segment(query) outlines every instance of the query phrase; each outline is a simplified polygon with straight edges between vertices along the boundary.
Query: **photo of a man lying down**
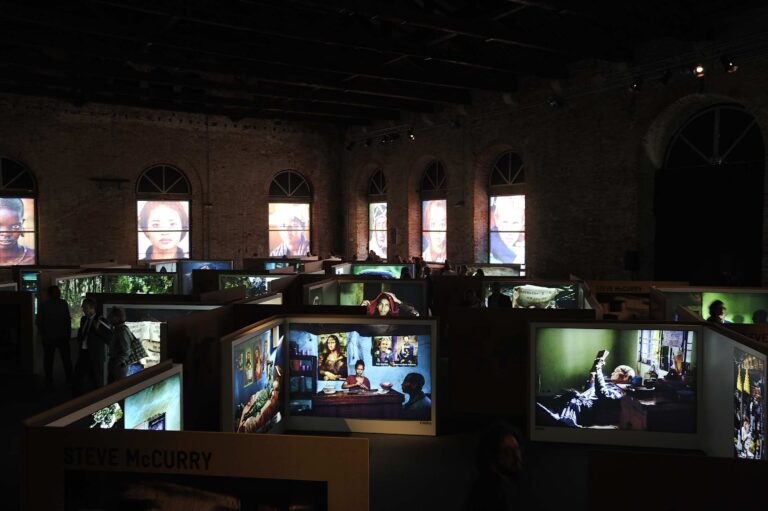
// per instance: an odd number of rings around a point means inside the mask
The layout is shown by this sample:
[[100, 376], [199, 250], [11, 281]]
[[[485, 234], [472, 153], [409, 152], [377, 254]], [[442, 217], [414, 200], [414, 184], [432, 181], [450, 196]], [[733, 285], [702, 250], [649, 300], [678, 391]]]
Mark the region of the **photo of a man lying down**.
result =
[[[536, 426], [548, 427], [593, 428], [671, 432], [696, 432], [696, 396], [694, 331], [587, 329], [543, 328], [537, 331], [536, 346]], [[611, 370], [609, 377], [606, 368]]]

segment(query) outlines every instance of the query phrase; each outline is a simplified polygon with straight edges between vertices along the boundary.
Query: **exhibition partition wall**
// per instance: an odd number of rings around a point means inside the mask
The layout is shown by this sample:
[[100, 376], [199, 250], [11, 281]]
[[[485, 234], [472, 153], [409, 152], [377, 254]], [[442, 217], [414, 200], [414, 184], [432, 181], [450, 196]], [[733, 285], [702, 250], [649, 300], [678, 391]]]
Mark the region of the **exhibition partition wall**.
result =
[[701, 451], [710, 456], [765, 459], [765, 414], [762, 401], [765, 391], [767, 348], [724, 328], [696, 323], [531, 323], [529, 356], [530, 378], [529, 426], [532, 440], [669, 448]]
[[254, 432], [272, 432], [284, 429], [297, 430], [432, 435], [436, 432], [436, 321], [352, 317], [302, 316], [287, 315], [266, 320], [221, 338], [222, 398], [221, 402], [222, 426], [225, 431]]
[[[449, 413], [454, 414], [475, 414], [489, 416], [513, 416], [521, 418], [527, 416], [528, 390], [527, 344], [529, 323], [533, 321], [561, 320], [566, 321], [596, 320], [596, 311], [587, 309], [515, 309], [450, 307], [443, 310], [440, 319], [441, 333], [440, 360], [448, 360], [447, 372], [449, 376], [443, 386], [448, 388]], [[478, 385], [466, 383], [471, 374], [482, 374], [482, 384]]]
[[35, 361], [35, 353], [42, 347], [35, 341], [34, 330], [34, 296], [26, 291], [9, 291], [0, 293], [0, 323], [4, 325], [0, 329], [0, 362], [4, 374], [32, 374], [36, 372]]
[[702, 319], [707, 319], [709, 315], [709, 306], [716, 300], [722, 301], [726, 309], [725, 322], [740, 324], [768, 323], [768, 289], [758, 288], [723, 288], [701, 287], [686, 287], [684, 288], [659, 288], [651, 290], [651, 318], [661, 320], [675, 320], [674, 314], [676, 306], [683, 306], [700, 315]]

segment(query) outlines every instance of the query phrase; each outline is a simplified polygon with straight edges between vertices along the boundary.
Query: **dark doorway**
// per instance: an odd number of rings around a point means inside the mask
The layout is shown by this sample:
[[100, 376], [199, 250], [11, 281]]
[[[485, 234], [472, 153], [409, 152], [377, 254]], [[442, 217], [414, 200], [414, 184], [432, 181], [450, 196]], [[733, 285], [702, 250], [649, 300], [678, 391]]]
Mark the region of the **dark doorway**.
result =
[[700, 112], [687, 121], [673, 138], [668, 148], [664, 167], [657, 172], [655, 183], [655, 279], [660, 280], [682, 280], [698, 285], [761, 286], [764, 161], [763, 138], [753, 116], [737, 105], [719, 105]]

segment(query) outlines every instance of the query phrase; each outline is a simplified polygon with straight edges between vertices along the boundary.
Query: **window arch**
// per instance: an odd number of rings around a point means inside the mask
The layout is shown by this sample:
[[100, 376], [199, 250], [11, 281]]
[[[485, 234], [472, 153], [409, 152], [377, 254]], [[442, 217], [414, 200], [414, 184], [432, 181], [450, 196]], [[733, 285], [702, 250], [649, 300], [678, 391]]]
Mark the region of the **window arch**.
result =
[[190, 217], [191, 185], [184, 173], [177, 168], [169, 165], [156, 165], [145, 170], [139, 177], [136, 184], [137, 202], [137, 219], [138, 261], [158, 260], [185, 259], [190, 258]]
[[509, 151], [500, 155], [495, 161], [490, 174], [489, 183], [489, 263], [525, 264], [525, 174], [522, 159], [514, 152]]
[[0, 247], [0, 266], [27, 265], [33, 265], [37, 263], [37, 211], [36, 207], [37, 189], [36, 182], [33, 175], [23, 164], [9, 158], [0, 157], [0, 214], [0, 234], [4, 234], [6, 239], [11, 238], [11, 245]]
[[386, 200], [387, 186], [387, 182], [383, 170], [377, 169], [371, 176], [369, 180], [368, 191], [368, 213], [369, 236], [368, 251], [372, 250], [380, 257], [387, 258], [388, 240], [387, 221], [388, 205]]
[[268, 223], [269, 227], [268, 240], [270, 257], [281, 257], [285, 256], [298, 257], [304, 256], [311, 252], [310, 244], [311, 218], [310, 204], [312, 200], [312, 188], [309, 182], [298, 172], [291, 170], [284, 170], [275, 175], [269, 187]]
[[441, 163], [436, 160], [429, 163], [424, 170], [421, 182], [422, 228], [422, 256], [425, 261], [440, 263], [446, 261], [447, 235], [447, 194], [446, 173]]

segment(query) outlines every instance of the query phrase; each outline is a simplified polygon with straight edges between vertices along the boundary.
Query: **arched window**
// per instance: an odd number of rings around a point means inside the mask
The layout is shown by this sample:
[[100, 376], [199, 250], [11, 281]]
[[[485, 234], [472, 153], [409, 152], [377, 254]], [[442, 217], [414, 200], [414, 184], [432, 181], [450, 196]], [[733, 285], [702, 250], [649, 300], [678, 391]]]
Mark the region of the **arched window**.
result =
[[525, 183], [524, 168], [521, 158], [513, 152], [505, 152], [497, 158], [490, 175], [489, 186], [489, 249], [489, 263], [504, 263], [525, 264]]
[[368, 249], [373, 250], [378, 256], [387, 259], [387, 204], [386, 200], [387, 186], [386, 179], [382, 170], [378, 169], [372, 175], [369, 181], [368, 192], [369, 214], [369, 240]]
[[763, 234], [764, 212], [765, 146], [756, 118], [746, 109], [738, 104], [719, 104], [701, 110], [684, 122], [669, 142], [663, 167], [655, 175], [653, 208], [655, 227], [654, 274], [658, 280], [682, 280], [697, 284], [736, 286], [756, 286], [761, 284], [764, 263], [765, 243]]
[[308, 181], [298, 172], [291, 170], [285, 170], [278, 173], [273, 179], [269, 189], [270, 202], [268, 206], [269, 216], [269, 251], [270, 257], [280, 257], [284, 256], [297, 257], [305, 256], [311, 251], [310, 244], [310, 205], [312, 198], [312, 190]]
[[37, 247], [36, 197], [37, 191], [36, 182], [30, 171], [23, 164], [8, 158], [0, 157], [0, 237], [7, 241], [0, 246], [0, 266], [27, 265], [33, 265], [37, 263], [36, 251]]
[[177, 168], [167, 165], [157, 165], [143, 171], [136, 184], [137, 202], [137, 225], [138, 257], [139, 261], [185, 259], [190, 257], [190, 211], [191, 185], [185, 175]]
[[441, 263], [446, 259], [447, 238], [446, 177], [445, 171], [440, 161], [432, 161], [425, 169], [422, 177], [420, 190], [422, 207], [422, 256], [425, 261]]

